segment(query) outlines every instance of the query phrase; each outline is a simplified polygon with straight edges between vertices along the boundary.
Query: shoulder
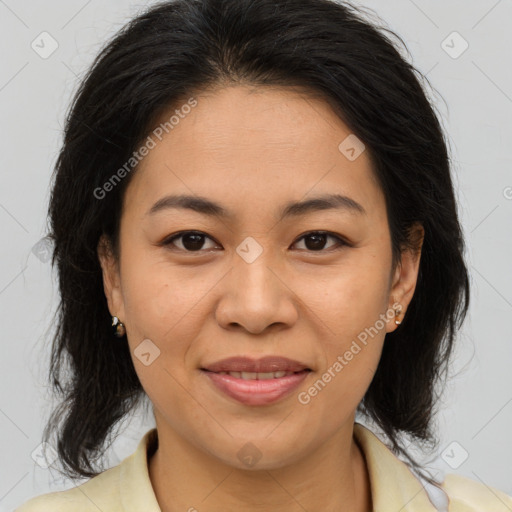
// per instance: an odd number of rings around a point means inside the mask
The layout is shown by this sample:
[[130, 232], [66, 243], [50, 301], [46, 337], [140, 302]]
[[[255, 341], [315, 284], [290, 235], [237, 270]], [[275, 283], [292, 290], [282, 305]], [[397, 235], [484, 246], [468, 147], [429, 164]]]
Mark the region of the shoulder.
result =
[[89, 512], [101, 510], [114, 512], [123, 510], [121, 506], [119, 487], [119, 481], [120, 467], [119, 465], [102, 472], [84, 483], [62, 491], [56, 491], [31, 498], [13, 511], [16, 512]]
[[446, 474], [442, 487], [448, 496], [450, 501], [449, 512], [510, 512], [512, 509], [512, 497], [497, 489], [475, 480], [456, 474]]
[[149, 454], [156, 448], [158, 439], [156, 428], [152, 428], [143, 436], [134, 452], [123, 460], [120, 464], [106, 470], [85, 482], [63, 491], [53, 492], [34, 497], [21, 505], [14, 512], [115, 512], [135, 511], [156, 512], [160, 511], [149, 476], [147, 463]]

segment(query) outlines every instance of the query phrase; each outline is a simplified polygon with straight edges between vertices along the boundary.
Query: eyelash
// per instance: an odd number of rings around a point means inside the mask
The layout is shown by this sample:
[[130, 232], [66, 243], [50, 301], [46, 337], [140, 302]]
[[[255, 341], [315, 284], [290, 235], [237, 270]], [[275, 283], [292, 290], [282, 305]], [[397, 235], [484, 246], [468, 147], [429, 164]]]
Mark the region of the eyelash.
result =
[[[329, 238], [333, 238], [337, 240], [337, 247], [325, 250], [323, 249], [316, 251], [304, 249], [308, 252], [313, 253], [323, 253], [330, 252], [334, 250], [338, 250], [344, 246], [350, 246], [350, 244], [337, 235], [327, 231], [310, 231], [300, 236], [294, 244], [303, 239], [311, 235], [316, 234], [325, 235]], [[184, 237], [185, 235], [192, 234], [201, 235], [217, 243], [217, 242], [203, 232], [199, 231], [181, 231], [163, 240], [160, 245], [165, 246], [171, 246], [175, 240]], [[189, 251], [185, 249], [175, 248], [175, 250], [188, 253], [200, 253], [206, 251], [202, 249], [195, 251]]]

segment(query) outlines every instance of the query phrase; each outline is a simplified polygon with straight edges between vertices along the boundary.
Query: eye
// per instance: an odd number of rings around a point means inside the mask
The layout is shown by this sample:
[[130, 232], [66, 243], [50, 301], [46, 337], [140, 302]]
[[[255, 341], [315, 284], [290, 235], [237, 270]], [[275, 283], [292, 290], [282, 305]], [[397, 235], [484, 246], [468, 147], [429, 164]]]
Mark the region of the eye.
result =
[[203, 249], [204, 241], [207, 238], [213, 240], [205, 234], [198, 231], [185, 231], [176, 234], [164, 240], [161, 245], [167, 246], [174, 245], [174, 241], [177, 240], [182, 239], [181, 246], [177, 249], [188, 252], [198, 252]]
[[306, 249], [315, 252], [321, 252], [325, 247], [326, 240], [330, 238], [336, 240], [337, 244], [333, 244], [338, 247], [348, 245], [343, 239], [338, 236], [325, 231], [314, 231], [307, 233], [298, 239], [301, 240], [309, 240], [309, 243], [305, 241]]

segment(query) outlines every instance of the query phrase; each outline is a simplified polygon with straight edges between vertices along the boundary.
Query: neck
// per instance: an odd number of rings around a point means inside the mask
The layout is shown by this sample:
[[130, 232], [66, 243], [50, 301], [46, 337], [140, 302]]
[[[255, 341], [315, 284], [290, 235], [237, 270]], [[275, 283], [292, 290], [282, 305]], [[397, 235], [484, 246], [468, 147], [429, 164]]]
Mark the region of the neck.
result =
[[158, 449], [149, 457], [148, 468], [151, 482], [162, 512], [195, 511], [223, 512], [227, 509], [237, 509], [249, 512], [263, 512], [278, 509], [282, 512], [295, 512], [299, 510], [312, 510], [366, 512], [372, 511], [370, 483], [364, 455], [353, 437], [353, 423], [342, 428], [323, 445], [293, 464], [269, 469], [239, 469], [229, 465], [190, 444], [171, 429], [158, 430]]

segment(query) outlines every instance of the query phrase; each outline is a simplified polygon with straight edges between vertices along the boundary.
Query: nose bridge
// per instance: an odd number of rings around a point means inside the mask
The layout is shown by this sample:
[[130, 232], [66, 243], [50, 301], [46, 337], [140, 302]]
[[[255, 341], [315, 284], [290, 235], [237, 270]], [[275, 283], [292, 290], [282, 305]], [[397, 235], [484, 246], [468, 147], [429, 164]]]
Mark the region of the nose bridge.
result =
[[237, 324], [254, 333], [262, 331], [270, 325], [278, 323], [289, 324], [296, 320], [297, 313], [290, 296], [291, 292], [284, 283], [285, 279], [280, 279], [276, 269], [280, 267], [275, 251], [254, 238], [249, 236], [240, 243], [234, 256], [232, 269], [230, 273], [228, 289], [221, 301], [217, 310], [217, 320], [226, 327]]
[[237, 255], [234, 260], [234, 277], [237, 291], [246, 296], [250, 296], [253, 292], [257, 298], [264, 294], [267, 301], [271, 299], [271, 296], [265, 296], [270, 292], [274, 291], [276, 277], [271, 269], [275, 264], [275, 255], [268, 242], [268, 238], [264, 241], [262, 236], [259, 240], [249, 235], [237, 246], [236, 251]]

